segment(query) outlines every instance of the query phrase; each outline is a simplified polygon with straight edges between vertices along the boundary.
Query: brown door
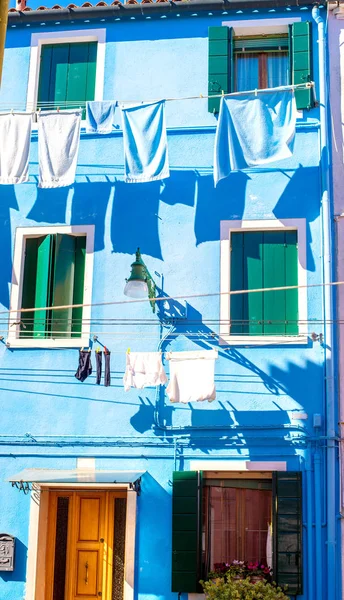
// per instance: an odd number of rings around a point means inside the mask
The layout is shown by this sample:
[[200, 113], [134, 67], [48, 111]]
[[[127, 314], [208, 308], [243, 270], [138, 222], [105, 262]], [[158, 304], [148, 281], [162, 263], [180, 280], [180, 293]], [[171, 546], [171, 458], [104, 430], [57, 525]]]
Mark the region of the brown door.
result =
[[[111, 600], [114, 584], [122, 588], [123, 569], [120, 579], [115, 580], [116, 575], [113, 571], [113, 550], [116, 546], [115, 513], [119, 498], [122, 509], [122, 521], [126, 517], [122, 507], [126, 497], [126, 492], [90, 491], [50, 491], [49, 500], [49, 522], [47, 552], [46, 579], [46, 600], [95, 600], [101, 598], [105, 600]], [[122, 538], [125, 534], [125, 523], [119, 522], [118, 529]], [[124, 568], [124, 547], [122, 542], [123, 551], [120, 559], [123, 563]]]

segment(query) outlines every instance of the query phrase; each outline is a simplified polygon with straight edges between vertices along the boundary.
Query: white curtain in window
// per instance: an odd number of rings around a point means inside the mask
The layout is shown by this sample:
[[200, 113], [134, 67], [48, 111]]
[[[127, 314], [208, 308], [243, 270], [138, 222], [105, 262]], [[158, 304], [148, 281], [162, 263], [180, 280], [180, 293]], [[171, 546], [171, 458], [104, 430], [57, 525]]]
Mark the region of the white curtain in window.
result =
[[257, 54], [251, 53], [244, 53], [236, 56], [236, 91], [243, 91], [255, 89], [259, 89], [259, 59]]
[[287, 85], [289, 84], [289, 56], [285, 53], [277, 52], [267, 53], [268, 88], [270, 88]]

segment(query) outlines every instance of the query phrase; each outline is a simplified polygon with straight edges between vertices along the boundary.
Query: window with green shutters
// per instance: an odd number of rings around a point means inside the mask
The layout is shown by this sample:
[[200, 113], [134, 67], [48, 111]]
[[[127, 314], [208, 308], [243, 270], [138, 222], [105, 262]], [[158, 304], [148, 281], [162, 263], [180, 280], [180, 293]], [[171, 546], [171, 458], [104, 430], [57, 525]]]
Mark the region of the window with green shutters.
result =
[[[298, 286], [298, 260], [297, 231], [284, 231], [276, 231], [232, 232], [230, 238], [230, 291], [249, 290], [290, 286]], [[272, 336], [297, 335], [299, 331], [298, 324], [298, 289], [234, 294], [230, 297], [230, 335], [268, 335]]]
[[57, 338], [80, 337], [82, 328], [82, 308], [55, 309], [53, 307], [83, 303], [86, 247], [86, 236], [78, 236], [58, 233], [36, 237], [28, 237], [25, 241], [25, 253], [21, 308], [42, 308], [43, 310], [21, 313], [22, 326], [20, 337], [43, 338]]
[[52, 108], [77, 108], [85, 106], [86, 101], [94, 100], [95, 90], [97, 42], [86, 42], [76, 43], [44, 44], [41, 49], [40, 68], [37, 102], [37, 106], [43, 109]]
[[[173, 472], [172, 525], [172, 592], [190, 593], [199, 591], [199, 580], [207, 577], [209, 572], [214, 570], [215, 562], [221, 564], [236, 560], [263, 560], [271, 564], [273, 571], [273, 579], [281, 586], [288, 586], [288, 592], [291, 596], [302, 594], [303, 573], [302, 568], [302, 474], [298, 472], [275, 472], [270, 474], [264, 473], [264, 479], [250, 478], [207, 479], [200, 471]], [[267, 543], [268, 529], [272, 535], [271, 543]]]
[[[290, 24], [288, 34], [270, 35], [254, 35], [254, 27], [251, 36], [239, 37], [234, 37], [233, 29], [227, 26], [209, 27], [208, 42], [209, 46], [208, 55], [209, 64], [208, 69], [208, 110], [212, 113], [218, 113], [221, 99], [211, 97], [219, 94], [256, 89], [261, 89], [293, 84], [307, 83], [312, 80], [312, 64], [311, 23], [307, 21]], [[314, 105], [313, 89], [295, 90], [297, 109], [311, 109]]]

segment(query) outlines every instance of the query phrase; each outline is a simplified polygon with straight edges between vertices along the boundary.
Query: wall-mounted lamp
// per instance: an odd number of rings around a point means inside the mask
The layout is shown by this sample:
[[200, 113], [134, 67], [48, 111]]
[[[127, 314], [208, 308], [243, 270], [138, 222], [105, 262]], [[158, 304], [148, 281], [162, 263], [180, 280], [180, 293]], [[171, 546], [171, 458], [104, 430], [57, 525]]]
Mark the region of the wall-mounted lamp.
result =
[[[148, 298], [152, 299], [156, 297], [156, 286], [141, 256], [139, 247], [136, 252], [136, 260], [131, 265], [131, 272], [130, 277], [126, 280], [126, 284], [124, 290], [124, 294], [129, 297], [136, 298]], [[156, 306], [156, 302], [152, 301], [150, 302], [153, 312], [155, 312]]]

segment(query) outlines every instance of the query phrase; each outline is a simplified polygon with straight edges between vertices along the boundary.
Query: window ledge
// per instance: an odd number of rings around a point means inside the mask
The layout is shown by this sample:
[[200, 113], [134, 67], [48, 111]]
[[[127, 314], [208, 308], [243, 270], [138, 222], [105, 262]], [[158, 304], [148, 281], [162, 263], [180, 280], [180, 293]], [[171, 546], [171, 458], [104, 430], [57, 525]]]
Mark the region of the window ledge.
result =
[[288, 345], [308, 345], [309, 340], [307, 335], [287, 336], [233, 336], [226, 334], [220, 334], [220, 337], [219, 341], [220, 345], [239, 346], [265, 346]]
[[8, 338], [6, 341], [6, 346], [10, 348], [28, 348], [47, 349], [72, 348], [89, 347], [90, 342], [88, 337], [81, 338], [57, 338], [41, 339], [37, 338], [33, 339], [29, 338], [13, 338], [15, 339]]

